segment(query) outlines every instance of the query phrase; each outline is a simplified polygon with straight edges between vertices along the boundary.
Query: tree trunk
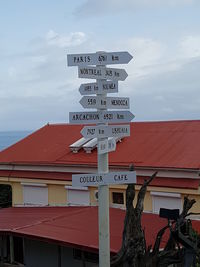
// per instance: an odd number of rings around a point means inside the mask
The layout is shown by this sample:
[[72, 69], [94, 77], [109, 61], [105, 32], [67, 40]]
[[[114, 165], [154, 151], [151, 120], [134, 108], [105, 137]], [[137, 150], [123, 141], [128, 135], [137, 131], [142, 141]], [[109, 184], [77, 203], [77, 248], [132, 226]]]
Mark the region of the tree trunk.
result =
[[[172, 232], [164, 249], [160, 251], [160, 245], [162, 237], [169, 226], [168, 224], [159, 231], [157, 235], [155, 243], [151, 251], [151, 247], [146, 248], [145, 234], [141, 224], [141, 215], [142, 217], [144, 199], [147, 187], [154, 178], [158, 172], [156, 172], [147, 180], [145, 180], [139, 191], [135, 208], [133, 205], [133, 201], [135, 197], [135, 184], [128, 184], [126, 192], [126, 213], [124, 223], [124, 227], [122, 240], [122, 244], [121, 248], [117, 254], [111, 258], [111, 266], [114, 267], [166, 267], [173, 263], [182, 264], [179, 266], [183, 266], [184, 256], [183, 243], [181, 249], [179, 243], [180, 240], [177, 241], [173, 235]], [[190, 209], [196, 201], [194, 199], [190, 200], [186, 197], [184, 199], [183, 210], [177, 222], [171, 222], [172, 226], [175, 225], [173, 229], [171, 226], [171, 231], [178, 229], [179, 226], [185, 224], [185, 219]], [[130, 171], [134, 170], [133, 166], [131, 166]]]
[[[141, 262], [143, 262], [143, 258], [146, 252], [146, 244], [144, 234], [141, 223], [141, 218], [143, 210], [143, 205], [144, 199], [148, 184], [153, 180], [157, 173], [155, 173], [149, 178], [151, 179], [146, 180], [140, 189], [138, 194], [137, 203], [135, 207], [133, 205], [133, 201], [135, 197], [135, 184], [129, 184], [126, 191], [126, 214], [124, 222], [124, 228], [123, 232], [122, 245], [120, 250], [117, 255], [114, 256], [111, 260], [111, 267], [120, 266], [126, 267], [132, 266], [139, 267]], [[130, 171], [134, 170], [133, 166], [131, 166]]]

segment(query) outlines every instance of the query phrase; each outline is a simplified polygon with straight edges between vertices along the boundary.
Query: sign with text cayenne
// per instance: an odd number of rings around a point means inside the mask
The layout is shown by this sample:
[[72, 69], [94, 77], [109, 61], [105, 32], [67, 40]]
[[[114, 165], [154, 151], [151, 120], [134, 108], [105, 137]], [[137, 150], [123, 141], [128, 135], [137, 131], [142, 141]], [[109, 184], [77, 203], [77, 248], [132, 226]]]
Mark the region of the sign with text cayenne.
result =
[[72, 175], [72, 186], [77, 187], [91, 186], [100, 185], [119, 184], [129, 184], [136, 183], [136, 172], [134, 171], [131, 171], [127, 172], [113, 172], [98, 174], [84, 174]]
[[98, 82], [94, 83], [89, 83], [81, 84], [79, 91], [81, 95], [99, 94], [111, 93], [115, 93], [118, 92], [118, 81], [109, 81], [99, 80]]
[[97, 138], [114, 137], [121, 137], [130, 136], [130, 126], [128, 125], [100, 125], [98, 126], [85, 126], [81, 131], [82, 136], [86, 138]]
[[98, 111], [96, 112], [69, 112], [69, 122], [72, 124], [87, 124], [106, 123], [121, 123], [130, 122], [134, 117], [134, 115], [129, 111]]
[[129, 104], [129, 98], [121, 97], [111, 97], [93, 96], [83, 96], [79, 102], [84, 108], [103, 109], [101, 108], [110, 109], [129, 109], [130, 105]]
[[78, 67], [78, 76], [79, 78], [96, 79], [102, 79], [113, 80], [117, 80], [124, 81], [127, 77], [128, 75], [124, 69], [109, 68], [101, 67], [94, 67], [86, 66], [84, 67]]
[[68, 66], [77, 66], [96, 65], [101, 65], [120, 64], [127, 64], [133, 57], [127, 52], [123, 52], [125, 51], [121, 52], [100, 52], [84, 54], [73, 54], [67, 55], [67, 58]]

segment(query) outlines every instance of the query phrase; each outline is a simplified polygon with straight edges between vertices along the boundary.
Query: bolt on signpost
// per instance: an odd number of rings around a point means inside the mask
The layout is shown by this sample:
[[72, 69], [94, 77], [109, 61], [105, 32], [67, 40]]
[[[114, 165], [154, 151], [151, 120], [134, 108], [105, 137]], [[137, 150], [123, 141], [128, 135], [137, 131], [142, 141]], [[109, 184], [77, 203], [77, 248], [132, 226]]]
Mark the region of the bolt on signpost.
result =
[[[107, 109], [129, 109], [129, 98], [107, 97], [107, 93], [113, 93], [118, 92], [118, 80], [124, 81], [128, 76], [125, 70], [113, 68], [107, 68], [106, 65], [115, 64], [127, 64], [133, 57], [127, 52], [95, 52], [97, 53], [81, 54], [75, 54], [67, 55], [68, 66], [78, 66], [78, 78], [96, 79], [96, 83], [92, 83], [82, 84], [79, 89], [80, 93], [85, 96], [81, 99], [80, 104], [85, 108], [92, 108], [98, 110], [94, 112], [69, 112], [69, 121], [73, 124], [96, 124], [96, 126], [85, 126], [80, 133], [86, 138], [97, 138], [98, 160], [98, 174], [90, 174], [72, 175], [72, 186], [98, 186], [99, 212], [99, 267], [110, 267], [110, 242], [109, 219], [109, 184], [121, 184], [136, 183], [136, 172], [127, 172], [109, 172], [108, 165], [108, 153], [116, 149], [116, 144], [115, 137], [122, 137], [130, 135], [130, 125], [110, 125], [107, 123], [123, 123], [130, 122], [135, 116], [129, 111], [110, 111]], [[96, 96], [88, 96], [92, 94], [96, 94]]]

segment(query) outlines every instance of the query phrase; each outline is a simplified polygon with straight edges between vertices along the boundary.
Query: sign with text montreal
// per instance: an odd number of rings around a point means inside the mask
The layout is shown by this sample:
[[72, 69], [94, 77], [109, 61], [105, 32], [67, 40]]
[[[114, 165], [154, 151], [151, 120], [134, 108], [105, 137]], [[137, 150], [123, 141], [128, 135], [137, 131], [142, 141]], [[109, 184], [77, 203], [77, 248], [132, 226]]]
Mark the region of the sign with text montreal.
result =
[[106, 123], [119, 123], [130, 122], [135, 116], [129, 111], [98, 111], [94, 112], [69, 112], [69, 122], [72, 124], [87, 124]]
[[101, 52], [82, 54], [73, 54], [67, 55], [67, 58], [68, 66], [72, 66], [99, 65], [121, 64], [127, 64], [133, 57], [127, 52], [125, 51], [121, 51], [123, 52]]
[[127, 172], [113, 172], [98, 174], [82, 174], [72, 175], [72, 186], [77, 187], [91, 186], [100, 185], [120, 184], [129, 184], [136, 183], [136, 172], [134, 171], [131, 171]]
[[96, 79], [102, 79], [113, 80], [117, 80], [124, 81], [128, 76], [128, 75], [124, 69], [109, 68], [103, 67], [95, 67], [89, 66], [91, 67], [85, 66], [87, 67], [78, 67], [78, 76], [79, 78]]

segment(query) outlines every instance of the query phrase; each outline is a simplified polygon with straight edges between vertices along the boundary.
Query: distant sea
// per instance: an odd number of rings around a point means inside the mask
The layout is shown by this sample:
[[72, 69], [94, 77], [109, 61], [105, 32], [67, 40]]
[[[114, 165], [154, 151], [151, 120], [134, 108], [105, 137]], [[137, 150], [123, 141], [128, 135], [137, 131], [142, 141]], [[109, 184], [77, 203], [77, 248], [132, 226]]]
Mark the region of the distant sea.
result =
[[22, 139], [31, 133], [31, 131], [0, 131], [0, 151], [8, 147]]

